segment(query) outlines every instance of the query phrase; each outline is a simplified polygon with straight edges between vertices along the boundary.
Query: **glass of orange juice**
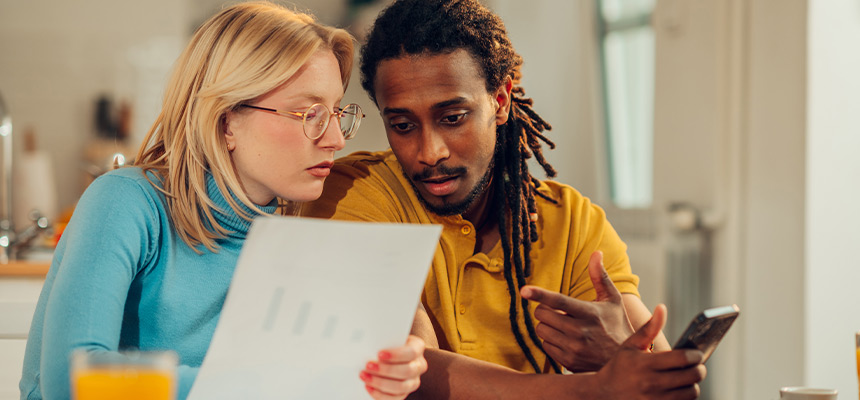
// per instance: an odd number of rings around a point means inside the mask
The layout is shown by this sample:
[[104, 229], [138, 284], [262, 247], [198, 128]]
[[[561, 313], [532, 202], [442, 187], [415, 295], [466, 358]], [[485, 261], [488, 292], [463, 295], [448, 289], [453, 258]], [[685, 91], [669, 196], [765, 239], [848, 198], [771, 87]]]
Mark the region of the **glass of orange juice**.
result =
[[178, 360], [176, 353], [168, 351], [158, 352], [88, 352], [84, 350], [77, 350], [71, 356], [71, 378], [72, 400], [100, 400], [115, 399], [138, 400], [174, 400], [176, 395], [176, 368]]

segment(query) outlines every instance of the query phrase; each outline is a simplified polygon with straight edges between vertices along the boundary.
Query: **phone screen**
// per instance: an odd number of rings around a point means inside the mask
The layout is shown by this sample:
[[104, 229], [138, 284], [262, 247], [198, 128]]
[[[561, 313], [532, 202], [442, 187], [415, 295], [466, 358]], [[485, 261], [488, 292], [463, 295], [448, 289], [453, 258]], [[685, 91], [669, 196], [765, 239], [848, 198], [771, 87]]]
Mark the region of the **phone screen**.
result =
[[688, 327], [679, 339], [673, 348], [676, 349], [698, 349], [704, 353], [704, 360], [707, 360], [714, 351], [725, 334], [729, 329], [739, 314], [739, 308], [735, 305], [712, 308], [703, 311], [693, 319]]

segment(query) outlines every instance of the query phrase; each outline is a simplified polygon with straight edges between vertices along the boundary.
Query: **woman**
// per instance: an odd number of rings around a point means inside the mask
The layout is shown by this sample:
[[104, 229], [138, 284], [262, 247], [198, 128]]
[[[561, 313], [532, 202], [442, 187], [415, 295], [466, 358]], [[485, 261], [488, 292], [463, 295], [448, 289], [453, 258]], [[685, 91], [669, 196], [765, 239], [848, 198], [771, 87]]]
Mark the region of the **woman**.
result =
[[[69, 398], [69, 354], [75, 349], [113, 352], [128, 348], [146, 350], [172, 349], [180, 355], [178, 398], [186, 397], [209, 346], [240, 250], [253, 216], [287, 212], [287, 203], [318, 198], [335, 154], [354, 133], [362, 116], [357, 105], [340, 106], [353, 61], [353, 39], [347, 32], [318, 24], [309, 16], [292, 12], [268, 3], [246, 3], [227, 8], [202, 24], [179, 59], [165, 94], [163, 109], [139, 151], [135, 167], [111, 171], [93, 182], [83, 195], [57, 249], [36, 310], [27, 345], [21, 389], [23, 399]], [[420, 374], [426, 370], [422, 342], [412, 335], [405, 346], [381, 351], [378, 360], [369, 362], [360, 376], [370, 394], [377, 399], [402, 398], [418, 387]]]

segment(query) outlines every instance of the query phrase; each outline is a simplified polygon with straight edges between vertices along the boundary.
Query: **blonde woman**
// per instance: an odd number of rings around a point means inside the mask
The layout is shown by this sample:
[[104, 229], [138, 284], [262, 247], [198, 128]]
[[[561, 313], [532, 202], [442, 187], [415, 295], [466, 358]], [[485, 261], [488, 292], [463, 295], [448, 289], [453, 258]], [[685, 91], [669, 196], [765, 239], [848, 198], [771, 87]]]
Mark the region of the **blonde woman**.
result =
[[[114, 352], [126, 349], [172, 349], [180, 355], [178, 398], [186, 398], [210, 343], [241, 247], [252, 219], [258, 215], [287, 213], [286, 204], [317, 199], [336, 153], [355, 132], [362, 116], [359, 106], [341, 104], [353, 61], [353, 39], [347, 32], [318, 24], [310, 17], [267, 3], [244, 3], [225, 9], [200, 26], [178, 61], [165, 94], [163, 109], [139, 151], [135, 167], [114, 170], [97, 179], [84, 193], [56, 251], [32, 323], [20, 386], [22, 399], [69, 398], [69, 354], [76, 349], [98, 352]], [[372, 397], [379, 399], [401, 399], [418, 387], [420, 374], [426, 370], [423, 341], [412, 335], [405, 346], [381, 351], [378, 360], [370, 361], [360, 375]]]

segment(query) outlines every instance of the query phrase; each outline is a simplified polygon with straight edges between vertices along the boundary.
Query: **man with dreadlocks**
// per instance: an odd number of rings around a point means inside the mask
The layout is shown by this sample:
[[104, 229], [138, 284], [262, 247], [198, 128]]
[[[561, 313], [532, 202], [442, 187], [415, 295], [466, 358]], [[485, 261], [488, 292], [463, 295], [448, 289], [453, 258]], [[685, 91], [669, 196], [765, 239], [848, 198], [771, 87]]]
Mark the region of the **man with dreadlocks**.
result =
[[[659, 305], [653, 319], [637, 294], [638, 278], [631, 272], [625, 246], [606, 219], [602, 210], [569, 186], [532, 177], [525, 160], [533, 156], [551, 178], [556, 173], [543, 156], [541, 142], [555, 146], [543, 133], [551, 127], [534, 112], [519, 83], [522, 58], [514, 51], [501, 20], [474, 0], [398, 0], [378, 16], [361, 56], [362, 85], [380, 110], [391, 149], [383, 152], [353, 154], [337, 161], [320, 200], [304, 205], [303, 214], [322, 218], [443, 225], [443, 231], [421, 299], [427, 313], [419, 313], [416, 325], [426, 324], [428, 348], [438, 339], [439, 350], [430, 349], [425, 353], [429, 366], [421, 391], [429, 398], [531, 398], [562, 394], [571, 398], [695, 398], [704, 372], [700, 352], [669, 351], [651, 354], [648, 350], [670, 350], [661, 332], [666, 310]], [[565, 368], [572, 372], [599, 371], [595, 374], [553, 375]]]

